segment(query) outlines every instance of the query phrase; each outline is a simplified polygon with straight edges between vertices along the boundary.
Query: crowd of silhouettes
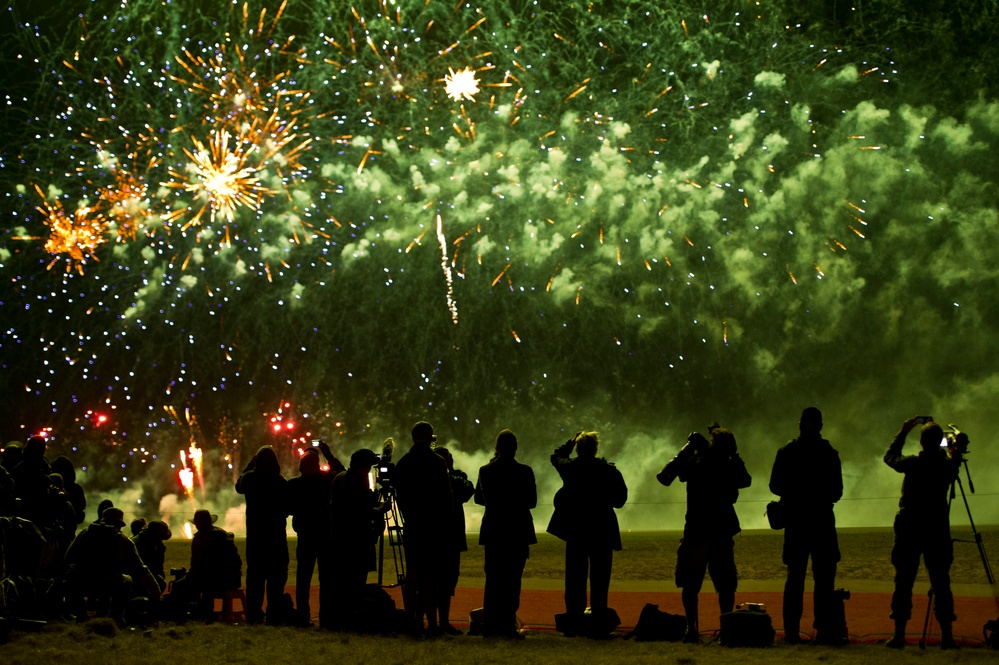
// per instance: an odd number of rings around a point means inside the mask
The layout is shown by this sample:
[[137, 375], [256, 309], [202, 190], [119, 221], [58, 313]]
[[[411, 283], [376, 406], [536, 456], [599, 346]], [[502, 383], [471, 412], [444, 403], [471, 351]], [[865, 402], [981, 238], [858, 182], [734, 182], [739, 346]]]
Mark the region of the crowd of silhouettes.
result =
[[[520, 442], [509, 428], [495, 436], [495, 453], [473, 483], [438, 439], [431, 424], [422, 420], [411, 429], [412, 446], [393, 464], [394, 441], [388, 439], [381, 456], [366, 448], [355, 451], [345, 467], [323, 440], [301, 452], [298, 474], [286, 480], [274, 448], [263, 445], [240, 472], [233, 489], [246, 498], [245, 613], [248, 624], [313, 626], [310, 592], [315, 571], [319, 576], [318, 626], [332, 630], [404, 631], [428, 637], [462, 633], [451, 621], [451, 600], [458, 586], [461, 554], [468, 549], [464, 504], [472, 499], [484, 508], [478, 542], [484, 549], [483, 607], [469, 627], [475, 634], [516, 639], [524, 637], [518, 617], [522, 579], [536, 533], [532, 512], [539, 502], [534, 469], [516, 459]], [[16, 593], [0, 596], [2, 616], [73, 619], [106, 616], [121, 624], [160, 618], [217, 620], [216, 601], [242, 587], [244, 564], [232, 534], [216, 525], [218, 517], [204, 508], [194, 512], [190, 567], [165, 570], [171, 526], [162, 520], [133, 519], [126, 536], [124, 511], [106, 499], [97, 506], [97, 519], [84, 526], [87, 502], [72, 462], [64, 456], [48, 462], [45, 437], [33, 436], [23, 444], [7, 443], [0, 459], [0, 577]], [[839, 553], [834, 507], [844, 492], [838, 451], [822, 435], [822, 412], [811, 406], [800, 415], [798, 436], [777, 450], [768, 487], [780, 499], [769, 507], [773, 527], [784, 529], [782, 558], [787, 570], [782, 609], [785, 642], [800, 643], [805, 576], [812, 561], [815, 642], [834, 645], [846, 642], [845, 624], [835, 582]], [[628, 489], [619, 468], [599, 455], [598, 433], [583, 430], [553, 450], [549, 461], [561, 480], [547, 532], [565, 542], [564, 612], [556, 616], [556, 628], [566, 635], [605, 636], [621, 622], [608, 602], [614, 552], [623, 547], [616, 513], [628, 500]], [[953, 555], [948, 500], [967, 446], [948, 446], [942, 428], [927, 417], [906, 419], [884, 456], [884, 463], [904, 476], [891, 558], [896, 574], [890, 612], [897, 630], [887, 646], [902, 649], [912, 609], [912, 586], [922, 556], [931, 580], [943, 648], [956, 648], [951, 626], [955, 618], [949, 575]], [[713, 424], [705, 437], [696, 431], [655, 477], [667, 488], [677, 479], [686, 486], [686, 516], [676, 556], [675, 580], [685, 613], [684, 642], [700, 642], [698, 598], [706, 574], [711, 577], [722, 618], [733, 612], [738, 579], [733, 540], [741, 529], [735, 507], [740, 491], [752, 483], [731, 431]], [[405, 559], [396, 565], [404, 607], [399, 610], [380, 586], [367, 584], [384, 554], [385, 537], [393, 527]], [[295, 598], [286, 592], [290, 565], [287, 518], [297, 535]], [[919, 454], [902, 455], [906, 434], [921, 424]]]

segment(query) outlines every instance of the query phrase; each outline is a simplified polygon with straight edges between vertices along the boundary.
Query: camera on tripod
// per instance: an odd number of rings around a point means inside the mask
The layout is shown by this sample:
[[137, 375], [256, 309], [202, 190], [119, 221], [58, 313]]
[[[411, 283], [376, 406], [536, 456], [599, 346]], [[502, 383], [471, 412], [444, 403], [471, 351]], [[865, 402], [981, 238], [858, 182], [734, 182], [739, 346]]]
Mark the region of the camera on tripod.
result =
[[958, 458], [964, 463], [965, 457], [968, 453], [968, 449], [970, 441], [968, 435], [957, 428], [958, 427], [951, 422], [944, 431], [944, 437], [941, 442], [941, 447], [948, 449], [952, 458]]

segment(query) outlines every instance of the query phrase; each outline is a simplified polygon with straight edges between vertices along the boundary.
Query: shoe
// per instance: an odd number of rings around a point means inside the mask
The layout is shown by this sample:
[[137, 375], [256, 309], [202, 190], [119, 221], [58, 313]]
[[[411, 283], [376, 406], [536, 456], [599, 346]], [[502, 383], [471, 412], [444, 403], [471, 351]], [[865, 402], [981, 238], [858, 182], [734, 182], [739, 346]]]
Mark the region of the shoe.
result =
[[799, 633], [786, 633], [784, 637], [784, 643], [791, 645], [798, 645], [802, 643], [802, 640]]
[[941, 637], [940, 644], [940, 648], [943, 650], [957, 650], [961, 648], [955, 641], [952, 636], [945, 636]]
[[463, 631], [449, 623], [440, 627], [444, 634], [454, 636], [463, 634]]
[[688, 630], [683, 637], [682, 642], [688, 644], [700, 644], [700, 637], [698, 632], [692, 630]]
[[887, 642], [886, 642], [885, 646], [891, 649], [902, 650], [905, 646], [905, 640], [904, 636], [899, 635], [895, 635]]
[[848, 640], [838, 637], [832, 637], [825, 633], [818, 632], [811, 643], [814, 646], [841, 646], [848, 644]]

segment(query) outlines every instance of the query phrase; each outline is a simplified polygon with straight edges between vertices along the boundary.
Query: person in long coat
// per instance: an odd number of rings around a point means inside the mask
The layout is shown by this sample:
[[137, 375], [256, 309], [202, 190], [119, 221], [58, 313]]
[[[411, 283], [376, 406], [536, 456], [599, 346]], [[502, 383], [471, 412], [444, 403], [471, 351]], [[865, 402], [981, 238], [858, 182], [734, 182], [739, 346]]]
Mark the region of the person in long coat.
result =
[[[615, 510], [624, 506], [627, 500], [628, 490], [621, 473], [613, 464], [597, 456], [599, 444], [597, 432], [582, 431], [554, 451], [550, 459], [564, 483], [554, 497], [554, 511], [546, 532], [566, 541], [565, 588], [565, 604], [569, 625], [580, 625], [587, 606], [587, 574], [589, 570], [590, 609], [593, 615], [607, 614], [609, 589], [614, 551], [622, 549], [619, 526]], [[569, 458], [574, 448], [577, 457]]]
[[495, 455], [489, 463], [480, 468], [474, 495], [475, 502], [485, 507], [478, 543], [484, 547], [484, 562], [485, 582], [483, 602], [484, 618], [484, 635], [515, 636], [518, 630], [516, 614], [519, 608], [523, 573], [529, 554], [530, 545], [538, 543], [531, 511], [537, 504], [537, 488], [533, 468], [514, 459], [519, 445], [516, 435], [510, 429], [504, 429], [496, 436]]
[[235, 491], [246, 496], [246, 578], [247, 620], [251, 623], [262, 623], [265, 619], [263, 604], [266, 589], [267, 605], [266, 622], [279, 626], [295, 619], [286, 610], [284, 596], [288, 576], [289, 558], [286, 530], [287, 517], [290, 513], [287, 492], [287, 481], [282, 475], [279, 461], [273, 447], [264, 445], [258, 450], [235, 483]]

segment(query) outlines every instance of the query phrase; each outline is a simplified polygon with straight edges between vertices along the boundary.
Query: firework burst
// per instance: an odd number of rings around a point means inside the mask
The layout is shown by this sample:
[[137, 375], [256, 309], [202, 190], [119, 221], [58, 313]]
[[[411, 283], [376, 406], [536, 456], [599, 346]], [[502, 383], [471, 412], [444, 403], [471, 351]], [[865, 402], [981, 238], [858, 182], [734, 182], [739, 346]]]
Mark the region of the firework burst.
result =
[[49, 236], [45, 244], [45, 250], [56, 257], [47, 265], [50, 269], [61, 255], [65, 255], [67, 273], [74, 268], [82, 275], [84, 266], [88, 260], [98, 260], [95, 254], [96, 249], [107, 240], [105, 233], [109, 223], [100, 211], [88, 206], [81, 207], [72, 213], [67, 213], [59, 201], [49, 202], [40, 188], [35, 184], [36, 190], [43, 200], [42, 205], [35, 208], [44, 216], [44, 222], [49, 230]]
[[[194, 152], [185, 148], [184, 152], [190, 160], [187, 176], [171, 169], [170, 173], [175, 179], [161, 184], [167, 187], [178, 189], [194, 194], [195, 201], [200, 201], [202, 206], [181, 226], [184, 230], [201, 223], [205, 211], [209, 212], [210, 221], [213, 225], [217, 216], [224, 218], [227, 224], [226, 230], [228, 235], [228, 224], [233, 224], [235, 211], [240, 205], [259, 210], [262, 195], [272, 193], [262, 186], [256, 175], [257, 169], [247, 162], [253, 150], [238, 138], [230, 145], [231, 134], [226, 130], [211, 134], [207, 147], [199, 140], [193, 137]], [[186, 215], [194, 206], [186, 206], [175, 210], [164, 218], [169, 222], [173, 222]]]

